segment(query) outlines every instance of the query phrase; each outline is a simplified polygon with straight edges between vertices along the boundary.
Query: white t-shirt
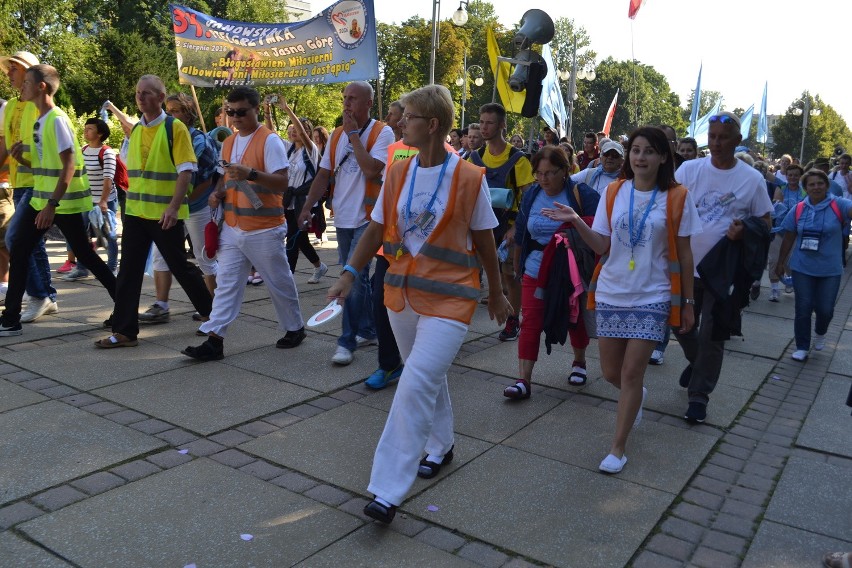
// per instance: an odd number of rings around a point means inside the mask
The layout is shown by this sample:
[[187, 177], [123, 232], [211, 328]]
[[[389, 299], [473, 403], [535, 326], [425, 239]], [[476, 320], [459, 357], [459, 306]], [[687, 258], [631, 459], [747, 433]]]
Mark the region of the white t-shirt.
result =
[[[69, 121], [60, 115], [54, 122], [55, 137], [57, 142], [57, 147], [59, 154], [70, 148], [73, 156], [74, 144], [74, 135]], [[36, 127], [34, 139], [36, 147], [40, 161], [43, 160], [42, 150], [44, 135], [44, 127], [50, 114], [56, 111], [56, 107], [53, 107], [36, 121]]]
[[[668, 233], [666, 223], [667, 192], [658, 191], [637, 242], [631, 249], [629, 222], [630, 200], [633, 182], [627, 179], [620, 189], [613, 205], [611, 229], [606, 206], [606, 189], [600, 200], [592, 227], [593, 231], [610, 238], [610, 252], [597, 280], [596, 300], [616, 306], [629, 307], [671, 301], [671, 284], [668, 275]], [[684, 209], [678, 233], [682, 237], [691, 236], [701, 233], [701, 222], [691, 195], [688, 191], [684, 204]], [[638, 236], [642, 218], [649, 205], [653, 192], [634, 191], [633, 234]], [[634, 270], [630, 270], [629, 264], [632, 257], [635, 263]]]
[[[307, 151], [309, 160], [313, 164], [315, 176], [320, 158], [319, 151], [315, 144], [311, 142], [309, 147], [304, 147], [301, 149], [294, 149], [288, 158], [289, 162], [289, 179], [288, 183], [290, 187], [298, 187], [305, 183], [309, 178], [307, 178], [308, 173], [304, 157], [304, 151]], [[290, 153], [292, 148], [295, 146], [292, 142], [284, 140], [285, 153]]]
[[[331, 165], [330, 156], [331, 143], [327, 145], [319, 166], [335, 174], [335, 170], [347, 154], [350, 154], [336, 175], [333, 203], [335, 226], [339, 228], [358, 228], [369, 221], [363, 204], [366, 184], [366, 179], [352, 150], [352, 146], [346, 133], [342, 133], [338, 141], [335, 153], [335, 164]], [[387, 160], [387, 148], [394, 140], [393, 132], [390, 127], [384, 126], [370, 151], [370, 156], [384, 164]], [[361, 142], [366, 146], [373, 123], [372, 119], [360, 136]]]
[[[397, 203], [399, 234], [405, 233], [403, 240], [404, 246], [415, 256], [440, 221], [445, 211], [449, 198], [453, 174], [460, 160], [459, 155], [449, 153], [449, 161], [431, 210], [435, 217], [425, 230], [418, 228], [405, 232], [414, 225], [414, 220], [425, 211], [437, 187], [443, 164], [428, 168], [416, 167], [416, 158], [411, 162]], [[484, 175], [470, 224], [470, 231], [492, 229], [499, 224], [491, 207], [490, 192]], [[371, 216], [376, 223], [384, 224], [383, 209], [384, 185]], [[410, 211], [406, 220], [406, 211], [411, 185], [411, 180], [416, 168], [416, 175], [414, 193], [411, 199]], [[472, 241], [468, 235], [467, 249], [472, 251]], [[337, 210], [335, 206], [335, 221], [337, 216]]]
[[711, 159], [685, 161], [676, 172], [676, 180], [690, 190], [702, 223], [702, 233], [691, 240], [694, 263], [696, 267], [707, 253], [724, 237], [732, 221], [745, 219], [752, 216], [763, 216], [773, 211], [773, 207], [768, 195], [764, 178], [760, 172], [737, 159], [734, 168], [724, 170], [714, 167]]
[[842, 194], [845, 198], [849, 191], [849, 185], [846, 176], [841, 172], [836, 170], [829, 174], [829, 179], [833, 181], [840, 185], [843, 191]]
[[601, 166], [596, 168], [590, 168], [581, 171], [571, 176], [571, 180], [576, 183], [585, 183], [594, 189], [597, 193], [602, 195], [608, 184], [616, 180], [620, 170], [610, 173], [603, 171]]

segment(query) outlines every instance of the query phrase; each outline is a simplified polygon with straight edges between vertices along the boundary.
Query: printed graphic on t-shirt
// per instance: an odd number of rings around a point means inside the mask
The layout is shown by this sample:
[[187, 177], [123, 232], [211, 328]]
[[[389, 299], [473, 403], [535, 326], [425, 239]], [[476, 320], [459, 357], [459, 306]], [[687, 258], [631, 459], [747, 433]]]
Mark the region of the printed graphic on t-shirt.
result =
[[[431, 200], [434, 190], [426, 190], [422, 191], [415, 191], [411, 205], [411, 209], [404, 223], [406, 230], [415, 227], [409, 233], [424, 240], [428, 238], [435, 226], [435, 221], [441, 212], [445, 211], [446, 207], [446, 203], [439, 197], [436, 198], [431, 210], [427, 210], [427, 206]], [[402, 213], [405, 214], [404, 208]]]
[[706, 192], [697, 200], [696, 204], [701, 221], [705, 224], [711, 223], [725, 217], [728, 208], [735, 200], [735, 196], [730, 192], [726, 192], [715, 190], [711, 190]]
[[341, 171], [353, 174], [357, 174], [360, 170], [360, 167], [357, 160], [355, 158], [352, 144], [351, 142], [346, 144], [342, 154], [344, 156], [349, 155], [345, 162], [341, 165]]
[[[642, 219], [645, 215], [647, 204], [637, 208], [633, 212], [633, 234], [638, 237], [635, 243], [631, 246], [631, 236], [628, 215], [628, 210], [621, 214], [613, 225], [613, 231], [618, 242], [622, 245], [628, 248], [637, 247], [645, 247], [648, 243], [652, 241], [654, 234], [654, 228], [650, 218], [651, 216], [650, 211], [643, 227], [642, 224]], [[655, 201], [651, 206], [651, 213], [658, 208], [658, 203]]]

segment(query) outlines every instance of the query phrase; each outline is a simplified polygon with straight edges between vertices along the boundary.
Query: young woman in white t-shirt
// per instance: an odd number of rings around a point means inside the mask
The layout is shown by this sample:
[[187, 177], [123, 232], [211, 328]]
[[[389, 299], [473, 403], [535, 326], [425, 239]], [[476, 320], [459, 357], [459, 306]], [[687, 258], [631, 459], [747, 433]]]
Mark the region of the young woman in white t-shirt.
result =
[[[630, 430], [640, 422], [643, 401], [647, 393], [643, 381], [650, 355], [669, 324], [673, 286], [669, 276], [668, 211], [668, 191], [674, 188], [685, 193], [682, 216], [675, 241], [680, 268], [681, 295], [680, 333], [686, 333], [694, 326], [693, 297], [693, 263], [689, 237], [700, 231], [700, 220], [690, 194], [675, 181], [673, 156], [666, 135], [659, 128], [643, 127], [633, 132], [627, 143], [628, 158], [621, 169], [625, 180], [611, 183], [602, 195], [592, 227], [587, 227], [570, 207], [557, 203], [553, 209], [545, 209], [541, 213], [555, 220], [572, 222], [584, 240], [599, 254], [608, 256], [599, 273], [595, 296], [601, 366], [604, 378], [620, 390], [614, 439], [609, 453], [598, 467], [605, 473], [619, 473], [626, 463], [625, 447]], [[617, 190], [610, 217], [607, 207], [608, 195]]]

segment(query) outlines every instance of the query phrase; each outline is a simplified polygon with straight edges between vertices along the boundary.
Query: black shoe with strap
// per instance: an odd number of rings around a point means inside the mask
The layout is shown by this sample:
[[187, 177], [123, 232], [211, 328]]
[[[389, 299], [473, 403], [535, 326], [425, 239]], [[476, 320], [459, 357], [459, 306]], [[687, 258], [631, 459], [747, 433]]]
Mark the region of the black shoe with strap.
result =
[[436, 477], [439, 473], [442, 467], [452, 462], [454, 456], [453, 452], [454, 444], [449, 451], [445, 454], [441, 463], [432, 462], [428, 460], [428, 455], [423, 458], [420, 462], [417, 475], [421, 478], [428, 479]]
[[363, 511], [365, 515], [385, 524], [391, 523], [395, 516], [397, 507], [392, 505], [388, 506], [382, 504], [375, 500], [373, 500], [364, 507]]
[[214, 345], [209, 339], [197, 347], [189, 346], [180, 352], [199, 361], [207, 361], [220, 360], [224, 358], [223, 349]]
[[286, 349], [293, 348], [299, 345], [306, 337], [306, 333], [304, 327], [303, 327], [298, 330], [286, 332], [285, 336], [278, 340], [275, 347]]

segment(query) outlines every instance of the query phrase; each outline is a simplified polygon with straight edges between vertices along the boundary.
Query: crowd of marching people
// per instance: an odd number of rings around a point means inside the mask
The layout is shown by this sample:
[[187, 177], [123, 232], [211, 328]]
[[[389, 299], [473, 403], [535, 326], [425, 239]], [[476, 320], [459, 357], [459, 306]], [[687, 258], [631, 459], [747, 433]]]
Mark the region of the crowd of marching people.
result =
[[[446, 377], [480, 303], [501, 328], [498, 338], [518, 343], [518, 376], [501, 394], [513, 405], [531, 397], [542, 334], [547, 352], [569, 340], [573, 359], [566, 366], [566, 384], [579, 387], [587, 383], [586, 347], [597, 338], [603, 378], [619, 391], [612, 442], [598, 469], [616, 475], [626, 466], [628, 438], [642, 419], [647, 366], [663, 364], [667, 344], [675, 337], [688, 362], [678, 380], [688, 399], [682, 418], [695, 425], [704, 422], [721, 371], [726, 339], [742, 333], [741, 309], [759, 298], [767, 263], [770, 303], [795, 294], [794, 360], [806, 361], [811, 349], [822, 351], [842, 275], [852, 213], [850, 155], [803, 165], [784, 155], [776, 166], [741, 146], [740, 118], [726, 111], [709, 118], [708, 155], [666, 125], [640, 127], [625, 137], [586, 133], [580, 151], [547, 127], [533, 142], [507, 133], [506, 111], [497, 103], [482, 105], [476, 123], [454, 129], [454, 104], [447, 89], [437, 84], [417, 89], [391, 104], [384, 121], [372, 118], [373, 88], [357, 80], [343, 88], [341, 124], [331, 132], [296, 114], [283, 97], [262, 97], [253, 87], [233, 87], [216, 119], [219, 127], [208, 135], [196, 128], [197, 108], [190, 96], [167, 93], [161, 78], [144, 74], [136, 84], [137, 119], [107, 105], [120, 121], [126, 140], [118, 152], [106, 146], [110, 126], [100, 118], [87, 120], [81, 142], [67, 116], [53, 101], [61, 80], [56, 70], [25, 51], [0, 60], [18, 95], [1, 110], [0, 161], [10, 166], [0, 179], [0, 291], [5, 297], [0, 337], [21, 335], [25, 324], [59, 310], [44, 244], [45, 234], [55, 225], [66, 240], [70, 255], [58, 271], [67, 282], [94, 275], [110, 297], [109, 335], [94, 343], [100, 350], [137, 346], [141, 323], [169, 322], [169, 293], [174, 277], [193, 303], [201, 343], [181, 351], [199, 362], [223, 359], [229, 326], [238, 317], [247, 283], [266, 285], [282, 335], [275, 347], [296, 349], [307, 337], [294, 274], [300, 251], [314, 268], [309, 284], [319, 284], [330, 270], [315, 251], [326, 227], [326, 208], [333, 213], [340, 273], [327, 295], [343, 305], [342, 330], [330, 362], [341, 367], [352, 363], [359, 347], [377, 344], [377, 369], [364, 382], [375, 391], [397, 382], [394, 400], [374, 456], [366, 515], [389, 524], [417, 477], [432, 478], [454, 458], [453, 414]], [[138, 307], [146, 269], [154, 276], [156, 301], [143, 312]], [[279, 109], [290, 121], [283, 138], [272, 121], [273, 109]], [[106, 246], [106, 262], [91, 246], [94, 235]], [[194, 262], [187, 259], [185, 237], [189, 237]]]

